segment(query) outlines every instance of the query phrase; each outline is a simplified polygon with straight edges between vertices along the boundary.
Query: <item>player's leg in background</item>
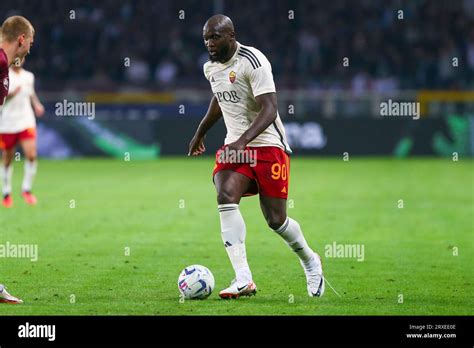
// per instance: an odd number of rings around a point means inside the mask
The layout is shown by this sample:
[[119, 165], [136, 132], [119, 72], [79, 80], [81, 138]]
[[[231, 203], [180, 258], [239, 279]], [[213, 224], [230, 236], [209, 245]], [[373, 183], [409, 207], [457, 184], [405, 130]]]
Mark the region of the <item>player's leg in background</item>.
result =
[[287, 216], [287, 211], [286, 206], [287, 200], [283, 198], [279, 198], [260, 195], [260, 203], [263, 214], [269, 227], [282, 237], [287, 244], [298, 256], [307, 278], [308, 292], [309, 296], [322, 296], [324, 292], [324, 281], [322, 277], [322, 266], [319, 256], [309, 246], [305, 238], [298, 222]]
[[251, 185], [251, 179], [244, 175], [230, 170], [222, 170], [215, 174], [214, 179], [217, 195], [218, 206], [220, 217], [222, 238], [228, 255], [236, 274], [237, 286], [248, 284], [252, 279], [252, 275], [247, 261], [245, 245], [246, 229], [245, 223], [239, 209], [239, 203], [241, 198]]
[[3, 200], [2, 202], [5, 207], [10, 207], [14, 204], [11, 196], [12, 188], [13, 162], [15, 147], [11, 148], [6, 148], [2, 150], [2, 164], [1, 168], [2, 174], [2, 188]]
[[37, 151], [36, 138], [30, 138], [21, 140], [21, 144], [25, 158], [24, 163], [24, 175], [22, 185], [22, 194], [25, 200], [29, 204], [36, 204], [36, 197], [31, 193], [34, 179], [37, 172]]

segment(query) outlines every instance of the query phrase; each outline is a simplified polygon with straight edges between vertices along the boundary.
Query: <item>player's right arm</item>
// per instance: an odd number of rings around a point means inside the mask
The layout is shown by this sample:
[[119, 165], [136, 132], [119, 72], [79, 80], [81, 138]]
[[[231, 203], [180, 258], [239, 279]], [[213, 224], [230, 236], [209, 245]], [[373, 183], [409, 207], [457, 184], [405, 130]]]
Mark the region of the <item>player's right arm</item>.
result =
[[6, 60], [5, 58], [4, 60], [3, 55], [0, 55], [0, 106], [2, 106], [6, 100], [6, 98], [8, 94], [8, 84], [5, 84], [3, 80], [4, 78], [8, 78], [8, 68], [9, 70], [7, 58]]
[[189, 149], [188, 156], [196, 156], [200, 155], [205, 152], [205, 147], [203, 142], [206, 134], [209, 129], [222, 117], [222, 112], [215, 96], [212, 97], [208, 110], [206, 114], [200, 123], [196, 132], [189, 145]]

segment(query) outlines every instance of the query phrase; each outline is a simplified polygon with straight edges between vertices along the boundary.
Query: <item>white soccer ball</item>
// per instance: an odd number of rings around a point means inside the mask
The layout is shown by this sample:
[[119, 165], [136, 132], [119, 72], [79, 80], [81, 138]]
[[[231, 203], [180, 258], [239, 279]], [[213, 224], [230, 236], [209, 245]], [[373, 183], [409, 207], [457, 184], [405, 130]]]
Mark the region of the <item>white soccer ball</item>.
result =
[[204, 299], [208, 297], [212, 292], [214, 288], [215, 284], [214, 276], [209, 269], [201, 265], [192, 265], [185, 268], [180, 274], [178, 281], [178, 288], [181, 294], [187, 299]]

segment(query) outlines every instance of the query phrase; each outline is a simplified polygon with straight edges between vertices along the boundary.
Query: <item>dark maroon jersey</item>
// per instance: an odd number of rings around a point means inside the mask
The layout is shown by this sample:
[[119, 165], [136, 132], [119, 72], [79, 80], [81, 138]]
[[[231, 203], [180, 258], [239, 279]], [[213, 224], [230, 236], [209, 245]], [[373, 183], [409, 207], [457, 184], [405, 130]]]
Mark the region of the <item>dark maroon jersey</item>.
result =
[[0, 105], [4, 105], [3, 104], [8, 93], [9, 85], [9, 70], [8, 59], [6, 53], [0, 47]]

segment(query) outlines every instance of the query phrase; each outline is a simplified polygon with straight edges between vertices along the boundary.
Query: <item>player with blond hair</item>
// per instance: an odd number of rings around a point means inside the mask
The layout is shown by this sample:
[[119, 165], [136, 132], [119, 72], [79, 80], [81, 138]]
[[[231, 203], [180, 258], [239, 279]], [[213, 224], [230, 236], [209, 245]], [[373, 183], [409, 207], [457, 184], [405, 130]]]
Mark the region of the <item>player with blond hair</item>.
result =
[[12, 190], [11, 186], [13, 169], [12, 163], [16, 145], [20, 143], [26, 158], [24, 168], [24, 177], [22, 187], [22, 194], [27, 204], [36, 205], [36, 198], [31, 192], [33, 179], [36, 173], [36, 128], [35, 115], [42, 116], [44, 112], [44, 108], [37, 98], [34, 88], [34, 75], [22, 68], [25, 56], [28, 52], [32, 42], [28, 46], [22, 47], [21, 38], [33, 40], [34, 31], [30, 23], [22, 17], [16, 16], [8, 18], [2, 27], [3, 46], [6, 56], [8, 48], [12, 52], [16, 49], [24, 48], [20, 53], [13, 57], [13, 64], [9, 62], [10, 70], [8, 76], [9, 91], [0, 119], [0, 146], [2, 150], [3, 198], [2, 204], [9, 209], [13, 205]]
[[[3, 118], [2, 109], [9, 91], [9, 67], [16, 63], [19, 66], [29, 52], [34, 40], [35, 31], [31, 23], [25, 18], [21, 16], [13, 16], [6, 19], [3, 23], [1, 29], [0, 62], [0, 120]], [[11, 295], [6, 291], [5, 286], [0, 284], [0, 303], [7, 303], [18, 304], [24, 301]], [[1, 170], [4, 181], [7, 177], [10, 170], [10, 166], [6, 167], [3, 164]], [[0, 146], [4, 148], [3, 138], [0, 134]], [[2, 155], [5, 156], [5, 150]]]

